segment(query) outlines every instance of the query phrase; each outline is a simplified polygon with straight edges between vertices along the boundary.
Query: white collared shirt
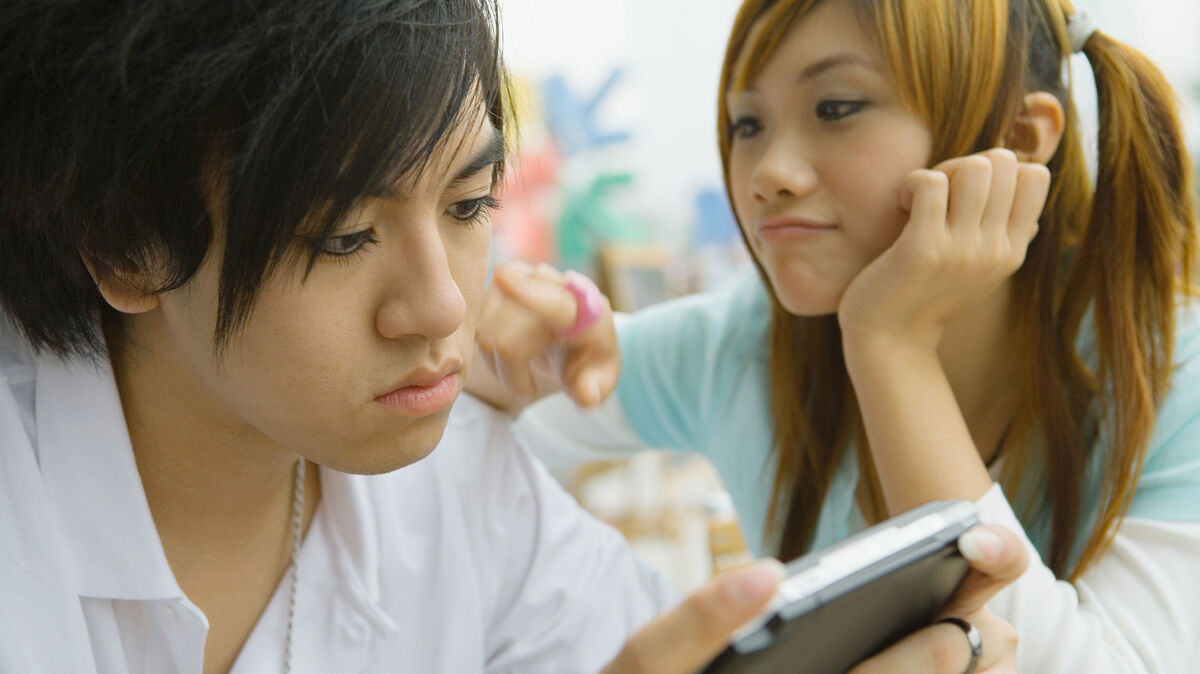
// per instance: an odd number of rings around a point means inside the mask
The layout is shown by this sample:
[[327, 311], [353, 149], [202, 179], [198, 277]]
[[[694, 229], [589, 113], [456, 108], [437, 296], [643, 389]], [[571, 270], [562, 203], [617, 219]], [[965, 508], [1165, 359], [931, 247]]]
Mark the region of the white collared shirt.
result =
[[[458, 400], [442, 442], [427, 459], [387, 475], [365, 477], [322, 470], [322, 500], [301, 549], [294, 636], [293, 672], [586, 672], [598, 670], [638, 626], [677, 599], [676, 591], [636, 560], [618, 533], [585, 514], [510, 435], [506, 420], [472, 398]], [[0, 318], [0, 672], [200, 673], [208, 624], [203, 614], [183, 595], [167, 563], [142, 490], [110, 366], [32, 356]], [[285, 576], [232, 667], [237, 674], [283, 671], [289, 576]]]

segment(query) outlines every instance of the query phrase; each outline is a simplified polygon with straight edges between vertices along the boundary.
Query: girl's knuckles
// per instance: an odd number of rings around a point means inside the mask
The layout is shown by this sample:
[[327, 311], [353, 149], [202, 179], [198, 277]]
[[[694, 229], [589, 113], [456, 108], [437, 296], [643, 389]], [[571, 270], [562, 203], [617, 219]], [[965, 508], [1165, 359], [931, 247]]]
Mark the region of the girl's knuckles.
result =
[[984, 155], [991, 161], [995, 163], [1001, 163], [1014, 165], [1018, 164], [1018, 159], [1015, 153], [1011, 149], [1005, 148], [994, 148], [985, 152]]
[[933, 640], [930, 647], [925, 653], [928, 665], [928, 672], [957, 672], [963, 669], [970, 655], [960, 633], [950, 638], [941, 638]]
[[927, 191], [934, 190], [943, 191], [949, 186], [949, 176], [945, 172], [938, 170], [926, 170], [914, 174], [912, 181], [912, 185], [916, 191]]
[[989, 178], [992, 172], [993, 166], [992, 162], [986, 157], [979, 155], [969, 155], [971, 156], [961, 157], [947, 162], [943, 171], [949, 174], [954, 174], [956, 178], [960, 176], [983, 177]]

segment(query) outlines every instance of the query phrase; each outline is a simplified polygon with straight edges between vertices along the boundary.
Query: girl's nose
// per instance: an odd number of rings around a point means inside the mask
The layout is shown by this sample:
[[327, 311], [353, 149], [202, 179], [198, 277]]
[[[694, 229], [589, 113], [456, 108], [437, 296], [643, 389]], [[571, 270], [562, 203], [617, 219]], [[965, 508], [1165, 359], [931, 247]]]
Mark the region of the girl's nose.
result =
[[814, 189], [817, 183], [817, 175], [811, 163], [805, 157], [800, 144], [793, 139], [781, 138], [771, 140], [753, 168], [750, 179], [750, 185], [755, 201], [767, 202], [780, 198], [798, 198], [806, 196]]

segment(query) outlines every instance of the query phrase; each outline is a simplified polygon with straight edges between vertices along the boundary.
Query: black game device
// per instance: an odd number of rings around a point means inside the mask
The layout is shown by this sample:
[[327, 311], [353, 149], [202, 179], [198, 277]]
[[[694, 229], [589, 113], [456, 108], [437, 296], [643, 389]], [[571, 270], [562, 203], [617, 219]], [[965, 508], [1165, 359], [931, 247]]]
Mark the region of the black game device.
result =
[[963, 501], [938, 501], [928, 503], [871, 527], [836, 544], [797, 559], [787, 565], [787, 575], [766, 612], [736, 633], [729, 646], [702, 671], [708, 674], [840, 674], [907, 635], [933, 623], [970, 568], [957, 549], [957, 537], [978, 523], [974, 504]]

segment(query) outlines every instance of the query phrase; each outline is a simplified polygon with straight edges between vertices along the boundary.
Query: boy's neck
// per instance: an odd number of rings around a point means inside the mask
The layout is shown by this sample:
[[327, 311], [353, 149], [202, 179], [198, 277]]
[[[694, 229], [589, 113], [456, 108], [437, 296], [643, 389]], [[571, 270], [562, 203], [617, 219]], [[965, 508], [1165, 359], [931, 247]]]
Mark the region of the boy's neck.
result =
[[[138, 470], [154, 522], [168, 559], [182, 586], [188, 568], [210, 566], [230, 554], [269, 554], [286, 563], [294, 470], [297, 457], [225, 410], [178, 359], [156, 350], [150, 336], [131, 334], [110, 351], [114, 373]], [[306, 529], [320, 499], [319, 472], [313, 467], [306, 482], [305, 525]]]
[[[177, 359], [153, 349], [154, 340], [134, 337], [109, 343], [125, 345], [111, 349], [113, 368], [143, 489], [169, 565], [182, 591], [207, 617], [210, 627], [205, 643], [204, 672], [228, 671], [291, 564], [290, 529], [296, 456], [226, 412]], [[309, 462], [305, 478], [303, 531], [308, 529], [320, 500], [319, 469]]]
[[109, 351], [129, 434], [143, 486], [161, 536], [169, 534], [175, 525], [185, 527], [193, 538], [211, 523], [217, 532], [240, 528], [258, 513], [286, 506], [290, 501], [292, 471], [297, 457], [236, 417], [215, 400], [192, 372], [169, 353], [156, 349], [155, 341], [133, 333]]

